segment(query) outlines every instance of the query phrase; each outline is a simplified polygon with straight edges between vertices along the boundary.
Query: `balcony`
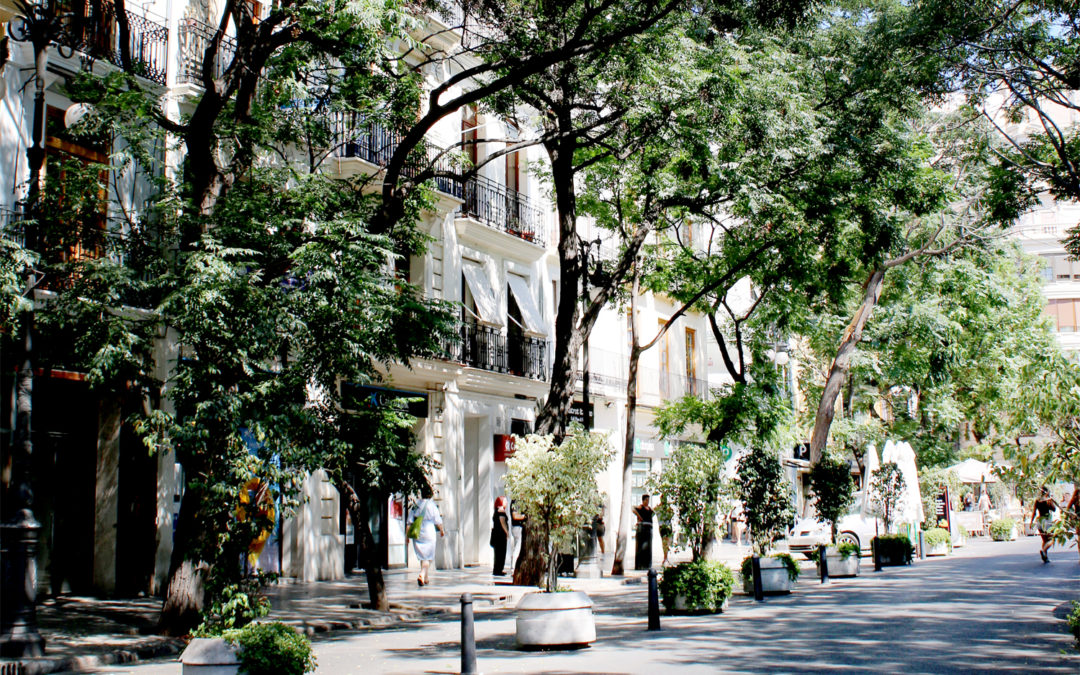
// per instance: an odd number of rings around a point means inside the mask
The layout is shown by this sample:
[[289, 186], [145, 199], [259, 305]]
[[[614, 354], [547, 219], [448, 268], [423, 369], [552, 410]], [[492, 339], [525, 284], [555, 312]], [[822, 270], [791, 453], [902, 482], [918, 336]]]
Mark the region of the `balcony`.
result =
[[[384, 169], [392, 157], [401, 139], [400, 133], [374, 121], [366, 120], [362, 116], [345, 113], [336, 113], [331, 120], [339, 158], [357, 158]], [[458, 171], [440, 147], [428, 144], [426, 150], [427, 162], [421, 162], [416, 156], [420, 154], [419, 148], [410, 158], [403, 172], [405, 178], [415, 178], [433, 162], [435, 172], [454, 173]], [[450, 176], [437, 176], [434, 180], [436, 190], [461, 200], [465, 194], [461, 180]]]
[[466, 182], [464, 188], [464, 202], [460, 210], [463, 216], [470, 217], [491, 227], [542, 247], [546, 246], [540, 228], [540, 218], [538, 210], [532, 206], [528, 198], [517, 191], [480, 176], [475, 176]]
[[[93, 58], [105, 60], [119, 68], [124, 68], [121, 49], [124, 39], [112, 2], [103, 1], [86, 3], [65, 19], [63, 30], [57, 40], [58, 44], [83, 53]], [[166, 84], [166, 76], [168, 48], [168, 29], [162, 24], [125, 9], [128, 32], [126, 40], [130, 55], [130, 72], [162, 85]]]
[[[178, 32], [180, 66], [177, 78], [178, 84], [202, 85], [202, 71], [206, 51], [217, 30], [216, 28], [196, 19], [187, 18], [180, 21]], [[234, 57], [236, 47], [235, 42], [231, 37], [223, 36], [216, 54], [212, 74], [215, 79], [222, 77]]]
[[534, 380], [547, 381], [547, 353], [548, 345], [546, 340], [523, 336], [507, 336], [497, 328], [463, 320], [459, 325], [458, 332], [459, 341], [443, 345], [447, 359], [475, 368], [501, 373], [505, 373]]

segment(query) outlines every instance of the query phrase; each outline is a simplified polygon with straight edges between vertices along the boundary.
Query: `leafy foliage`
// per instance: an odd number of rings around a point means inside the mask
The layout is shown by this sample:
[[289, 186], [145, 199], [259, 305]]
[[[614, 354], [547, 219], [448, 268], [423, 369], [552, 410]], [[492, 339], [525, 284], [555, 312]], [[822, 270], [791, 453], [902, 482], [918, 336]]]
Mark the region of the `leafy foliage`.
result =
[[1068, 627], [1076, 642], [1075, 645], [1077, 649], [1080, 649], [1080, 601], [1073, 600], [1071, 605], [1072, 609], [1066, 619]]
[[507, 460], [506, 489], [515, 504], [529, 519], [530, 526], [539, 533], [546, 570], [543, 589], [552, 593], [556, 588], [559, 552], [568, 548], [579, 529], [589, 524], [602, 507], [602, 500], [595, 477], [607, 467], [612, 455], [605, 435], [585, 432], [575, 426], [560, 444], [556, 444], [553, 436], [529, 435], [517, 441], [514, 455]]
[[746, 517], [754, 549], [760, 555], [764, 555], [774, 541], [784, 536], [789, 528], [794, 525], [794, 509], [789, 487], [776, 452], [766, 447], [756, 447], [744, 453], [738, 461], [736, 482]]
[[[791, 582], [795, 583], [800, 575], [801, 571], [796, 561], [790, 554], [784, 553], [775, 553], [767, 557], [780, 560], [784, 567]], [[752, 560], [753, 556], [747, 556], [742, 560], [740, 570], [744, 582], [744, 586], [748, 587], [752, 587]]]
[[[724, 603], [732, 594], [734, 583], [732, 572], [726, 565], [718, 562], [697, 559], [690, 562], [683, 562], [673, 567], [665, 568], [660, 579], [659, 592], [668, 614], [683, 612], [717, 613], [721, 611]], [[685, 610], [677, 610], [675, 604], [678, 597], [685, 598]]]
[[1013, 519], [1009, 518], [1003, 518], [990, 522], [989, 529], [991, 537], [994, 541], [1006, 541], [1012, 538], [1017, 525]]
[[668, 509], [684, 535], [696, 561], [703, 559], [707, 547], [715, 537], [719, 515], [729, 510], [733, 487], [730, 480], [725, 475], [725, 464], [722, 452], [716, 444], [708, 443], [704, 445], [688, 444], [680, 445], [665, 462], [659, 475], [650, 478], [648, 489], [650, 493], [662, 495], [662, 507]]
[[271, 608], [269, 599], [261, 593], [261, 588], [275, 579], [277, 575], [268, 575], [262, 572], [241, 579], [238, 583], [228, 585], [222, 589], [211, 589], [212, 604], [204, 612], [203, 621], [193, 633], [197, 636], [213, 637], [221, 635], [230, 630], [241, 628], [268, 614]]
[[811, 489], [815, 497], [815, 508], [822, 519], [830, 523], [833, 541], [837, 536], [837, 523], [853, 503], [855, 486], [851, 476], [850, 466], [847, 462], [828, 456], [813, 466], [810, 472]]
[[311, 647], [310, 640], [291, 626], [280, 622], [252, 623], [242, 628], [224, 632], [223, 637], [229, 642], [239, 646], [240, 672], [250, 675], [303, 675], [316, 669], [316, 660]]
[[948, 530], [936, 527], [928, 529], [924, 532], [923, 539], [924, 543], [927, 547], [932, 548], [944, 544], [951, 546], [952, 540], [951, 536]]
[[872, 545], [876, 555], [892, 564], [911, 564], [914, 548], [910, 540], [906, 535], [898, 534], [885, 534], [873, 538]]
[[888, 462], [883, 464], [871, 474], [872, 503], [875, 515], [882, 518], [886, 531], [890, 529], [897, 509], [906, 489], [906, 482], [898, 465], [892, 462]]

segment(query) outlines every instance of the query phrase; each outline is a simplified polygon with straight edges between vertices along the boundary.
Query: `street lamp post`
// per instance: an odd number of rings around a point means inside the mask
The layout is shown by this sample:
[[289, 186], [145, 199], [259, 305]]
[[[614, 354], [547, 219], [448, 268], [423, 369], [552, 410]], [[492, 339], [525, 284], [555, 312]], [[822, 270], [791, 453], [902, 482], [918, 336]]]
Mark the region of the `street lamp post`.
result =
[[[31, 265], [25, 271], [26, 295], [30, 301], [30, 308], [23, 317], [21, 338], [23, 352], [16, 378], [16, 407], [14, 441], [11, 448], [12, 473], [6, 505], [10, 518], [0, 525], [0, 554], [3, 576], [3, 596], [0, 602], [0, 657], [42, 656], [44, 652], [44, 640], [38, 631], [36, 621], [36, 560], [40, 527], [32, 512], [31, 462], [33, 451], [31, 428], [33, 379], [34, 288], [38, 277]], [[45, 155], [43, 136], [45, 108], [45, 81], [49, 46], [61, 33], [65, 16], [57, 3], [50, 0], [34, 3], [16, 0], [22, 15], [11, 20], [9, 33], [12, 40], [31, 44], [34, 52], [34, 99], [32, 141], [27, 153], [30, 176], [25, 210], [24, 241], [28, 249], [35, 246], [40, 214], [41, 181]]]

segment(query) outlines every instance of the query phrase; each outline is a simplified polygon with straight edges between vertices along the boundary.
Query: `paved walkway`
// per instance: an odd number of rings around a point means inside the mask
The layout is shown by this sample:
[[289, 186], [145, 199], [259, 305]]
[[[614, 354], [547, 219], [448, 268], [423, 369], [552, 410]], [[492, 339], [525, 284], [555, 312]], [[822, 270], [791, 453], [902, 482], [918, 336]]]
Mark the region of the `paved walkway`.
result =
[[[588, 649], [570, 652], [522, 652], [515, 649], [512, 605], [525, 589], [491, 585], [489, 576], [478, 570], [440, 573], [433, 586], [418, 590], [412, 577], [391, 573], [391, 597], [399, 600], [398, 611], [413, 613], [389, 627], [315, 633], [319, 673], [453, 673], [459, 670], [459, 622], [453, 610], [465, 589], [482, 597], [476, 608], [479, 668], [483, 673], [656, 673], [674, 671], [689, 673], [862, 672], [954, 673], [988, 672], [1080, 673], [1080, 652], [1075, 651], [1063, 620], [1069, 600], [1080, 597], [1080, 571], [1076, 550], [1058, 551], [1050, 565], [1039, 562], [1035, 537], [1015, 542], [974, 541], [954, 555], [875, 573], [864, 558], [864, 575], [820, 585], [808, 572], [792, 595], [757, 603], [747, 596], [736, 596], [723, 616], [663, 618], [661, 633], [645, 632], [646, 587], [642, 584], [626, 584], [617, 579], [567, 580], [567, 585], [588, 591], [596, 603], [598, 642]], [[280, 602], [301, 613], [337, 607], [364, 590], [356, 584], [342, 583], [338, 595], [319, 600], [308, 586], [285, 588]], [[130, 675], [180, 675], [180, 665], [173, 660], [102, 669], [97, 672]]]

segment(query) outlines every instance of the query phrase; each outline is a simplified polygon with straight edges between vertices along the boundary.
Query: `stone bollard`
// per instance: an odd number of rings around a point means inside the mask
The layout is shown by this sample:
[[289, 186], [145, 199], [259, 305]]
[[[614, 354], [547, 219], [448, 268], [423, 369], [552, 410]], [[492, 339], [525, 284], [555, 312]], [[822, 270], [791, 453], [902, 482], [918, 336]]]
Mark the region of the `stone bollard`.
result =
[[918, 533], [918, 543], [919, 559], [924, 561], [925, 557], [924, 532], [920, 529]]
[[475, 641], [473, 607], [471, 593], [462, 593], [461, 598], [461, 675], [477, 675], [477, 665]]
[[661, 630], [660, 619], [658, 591], [657, 572], [655, 568], [651, 568], [648, 573], [649, 594], [648, 601], [648, 631], [657, 631]]

